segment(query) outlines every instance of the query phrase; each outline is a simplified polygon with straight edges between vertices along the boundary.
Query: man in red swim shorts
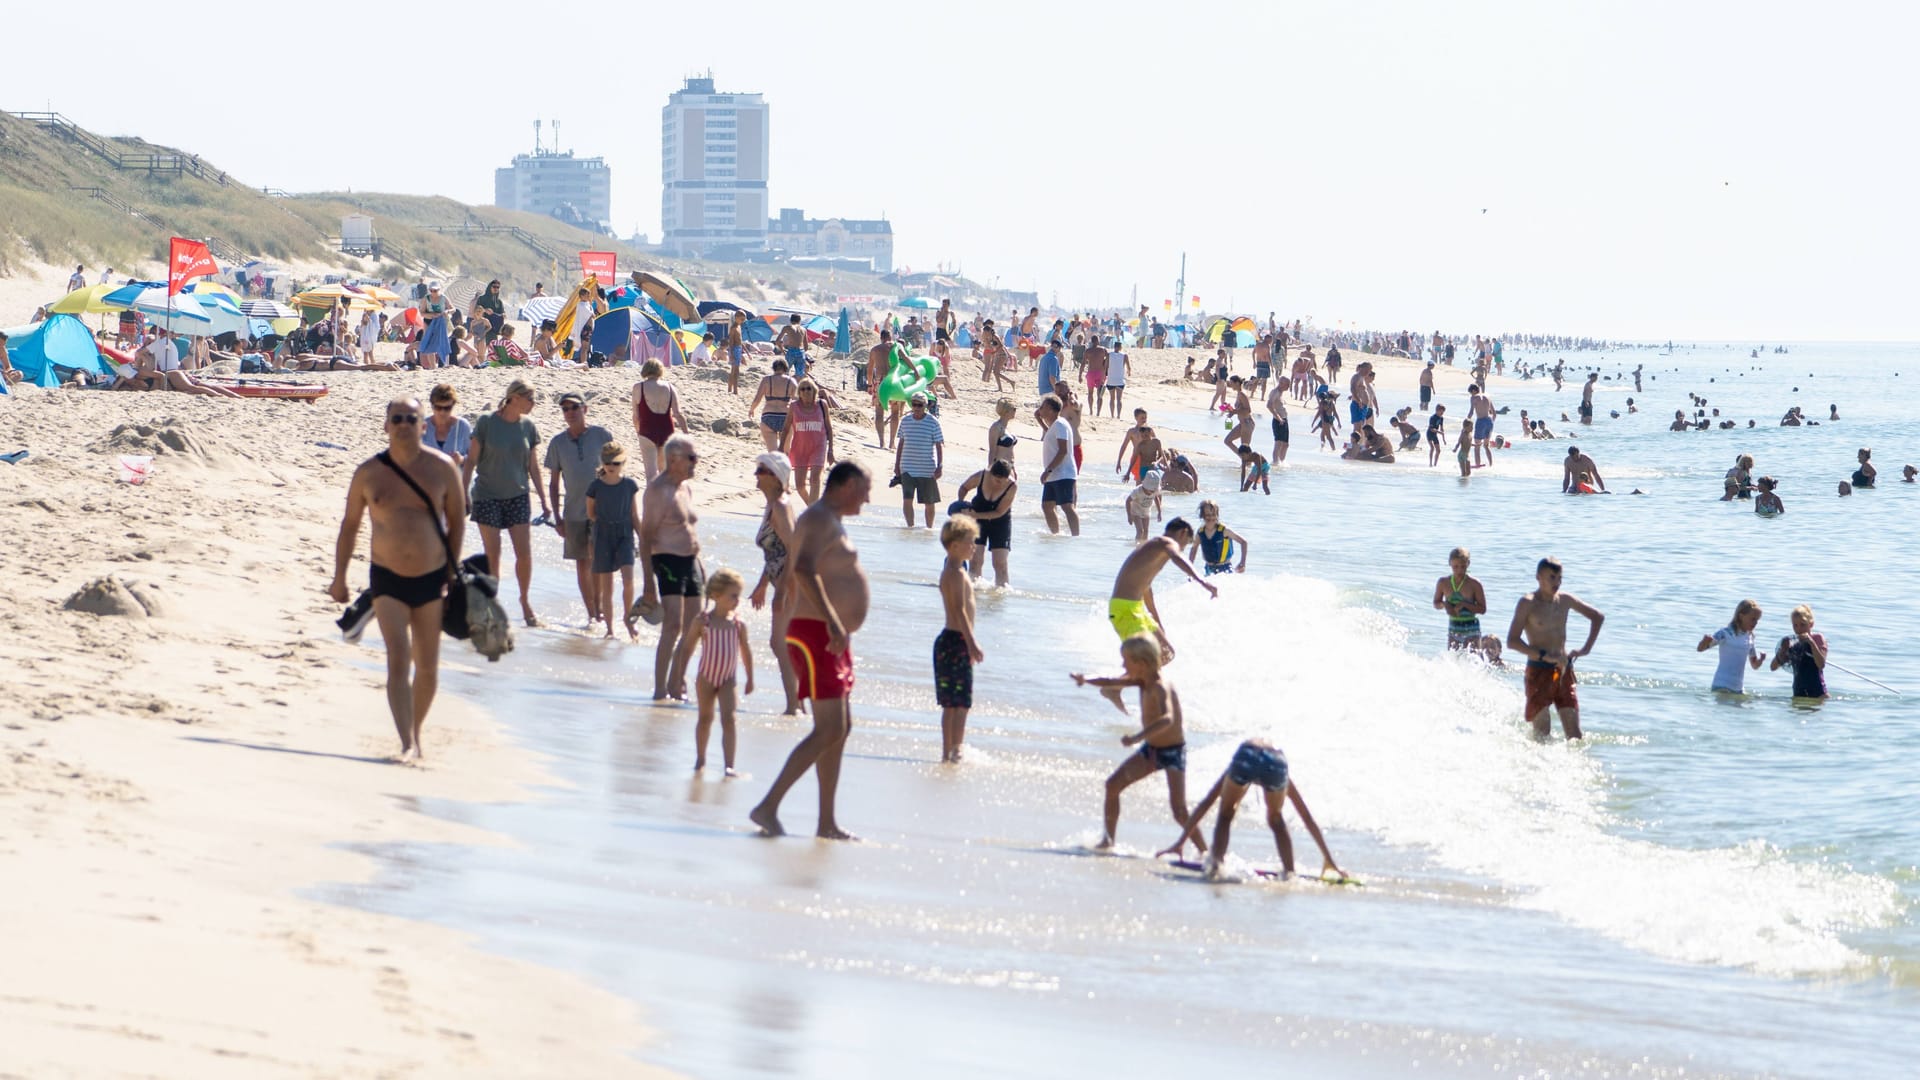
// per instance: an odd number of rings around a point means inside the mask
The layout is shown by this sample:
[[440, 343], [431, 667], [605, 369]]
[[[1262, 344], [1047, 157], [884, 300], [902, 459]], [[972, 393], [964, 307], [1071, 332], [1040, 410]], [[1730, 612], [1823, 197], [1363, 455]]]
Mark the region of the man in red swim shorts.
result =
[[[1537, 589], [1519, 600], [1505, 643], [1525, 658], [1525, 719], [1532, 725], [1536, 738], [1545, 740], [1550, 735], [1552, 710], [1557, 710], [1567, 740], [1582, 739], [1573, 661], [1591, 652], [1605, 617], [1597, 610], [1569, 594], [1560, 591], [1563, 572], [1560, 562], [1550, 557], [1541, 559], [1536, 568]], [[1567, 650], [1567, 621], [1570, 613], [1578, 613], [1590, 621], [1586, 641], [1580, 648]]]
[[801, 698], [810, 700], [813, 729], [791, 753], [769, 793], [748, 815], [766, 836], [785, 835], [777, 814], [783, 797], [808, 769], [815, 769], [821, 803], [816, 835], [828, 839], [856, 839], [836, 824], [835, 799], [842, 757], [851, 726], [850, 694], [855, 681], [850, 636], [862, 627], [870, 604], [870, 586], [842, 520], [858, 514], [870, 498], [872, 480], [864, 466], [843, 460], [828, 473], [821, 497], [797, 518], [789, 559], [798, 600], [786, 636]]

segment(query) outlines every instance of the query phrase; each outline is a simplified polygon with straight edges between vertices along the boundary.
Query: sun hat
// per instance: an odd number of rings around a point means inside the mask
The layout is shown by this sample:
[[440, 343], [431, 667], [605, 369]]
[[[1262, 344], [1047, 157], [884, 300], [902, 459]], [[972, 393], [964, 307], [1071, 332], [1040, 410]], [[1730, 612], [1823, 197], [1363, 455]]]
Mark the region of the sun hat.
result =
[[782, 488], [790, 490], [792, 486], [792, 465], [787, 455], [780, 452], [768, 452], [757, 456], [755, 460], [756, 469], [764, 469], [780, 482]]

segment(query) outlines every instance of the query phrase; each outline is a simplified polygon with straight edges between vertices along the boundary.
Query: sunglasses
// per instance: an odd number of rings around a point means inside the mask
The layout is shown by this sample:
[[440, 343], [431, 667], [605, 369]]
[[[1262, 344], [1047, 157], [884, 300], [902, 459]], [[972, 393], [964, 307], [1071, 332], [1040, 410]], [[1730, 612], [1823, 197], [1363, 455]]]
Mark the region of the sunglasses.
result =
[[421, 418], [418, 413], [407, 413], [405, 414], [392, 414], [388, 416], [388, 422], [392, 424], [404, 424], [408, 425], [417, 424]]
[[566, 413], [581, 411], [583, 406], [576, 404], [565, 404], [561, 406], [561, 412]]
[[450, 411], [454, 406], [450, 403], [432, 403], [432, 409], [437, 412], [442, 411]]

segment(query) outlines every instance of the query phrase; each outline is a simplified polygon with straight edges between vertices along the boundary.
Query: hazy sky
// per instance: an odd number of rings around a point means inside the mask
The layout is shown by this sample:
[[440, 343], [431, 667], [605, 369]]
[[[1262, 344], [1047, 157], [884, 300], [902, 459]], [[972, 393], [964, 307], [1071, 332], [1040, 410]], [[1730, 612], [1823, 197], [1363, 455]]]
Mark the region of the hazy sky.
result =
[[93, 3], [89, 19], [137, 41], [149, 59], [116, 69], [77, 67], [70, 11], [40, 4], [8, 14], [14, 48], [0, 72], [0, 105], [13, 110], [54, 108], [92, 129], [186, 147], [251, 183], [300, 191], [354, 187], [491, 202], [494, 169], [533, 145], [533, 119], [560, 119], [562, 145], [609, 161], [617, 230], [658, 236], [660, 107], [685, 76], [711, 68], [721, 91], [763, 92], [771, 104], [771, 206], [894, 221], [897, 266], [948, 266], [1072, 305], [1146, 303], [1159, 313], [1187, 252], [1188, 290], [1207, 306], [1372, 326], [1488, 333], [1524, 329], [1647, 337], [1920, 339], [1915, 65], [1907, 54], [1919, 19], [1910, 5], [1711, 3], [1249, 3], [1109, 4], [705, 3], [660, 20], [661, 5], [563, 8], [472, 0], [453, 5], [363, 5], [331, 14], [271, 4], [153, 19], [151, 4]]

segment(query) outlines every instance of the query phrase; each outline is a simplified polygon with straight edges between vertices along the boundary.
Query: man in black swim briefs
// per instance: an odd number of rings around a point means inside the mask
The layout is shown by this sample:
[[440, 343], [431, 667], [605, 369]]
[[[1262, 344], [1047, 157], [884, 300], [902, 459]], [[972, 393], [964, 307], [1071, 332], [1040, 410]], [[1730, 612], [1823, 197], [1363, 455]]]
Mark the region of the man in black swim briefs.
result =
[[467, 505], [460, 474], [450, 457], [421, 443], [422, 405], [417, 398], [405, 397], [389, 402], [385, 414], [388, 450], [361, 463], [353, 476], [336, 546], [336, 568], [328, 593], [338, 603], [348, 602], [346, 576], [364, 515], [372, 515], [370, 591], [387, 654], [387, 698], [401, 745], [400, 761], [410, 763], [421, 759], [421, 729], [436, 692], [443, 595], [453, 566], [457, 564], [463, 529], [447, 532], [445, 522], [464, 523]]

